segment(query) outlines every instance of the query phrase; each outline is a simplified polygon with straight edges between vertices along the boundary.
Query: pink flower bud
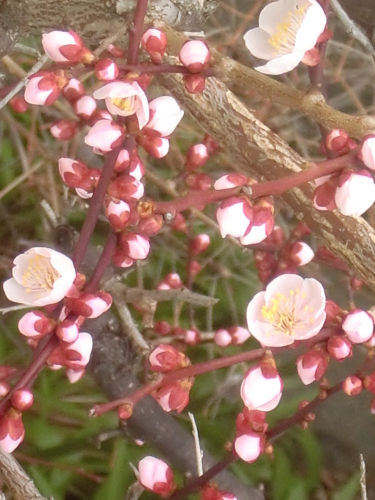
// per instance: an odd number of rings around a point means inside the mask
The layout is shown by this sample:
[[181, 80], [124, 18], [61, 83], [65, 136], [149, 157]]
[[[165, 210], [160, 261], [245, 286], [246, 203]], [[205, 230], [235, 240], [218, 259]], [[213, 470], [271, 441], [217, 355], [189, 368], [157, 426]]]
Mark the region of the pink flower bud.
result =
[[367, 136], [363, 141], [361, 147], [358, 157], [364, 164], [368, 168], [371, 170], [375, 170], [375, 136]]
[[183, 340], [185, 344], [193, 346], [199, 344], [201, 339], [199, 331], [195, 329], [186, 329], [184, 333], [184, 338]]
[[312, 261], [315, 255], [313, 251], [310, 246], [303, 242], [295, 242], [289, 249], [289, 257], [292, 262], [298, 266], [303, 266], [307, 264]]
[[105, 82], [114, 80], [118, 77], [119, 73], [119, 69], [116, 63], [111, 59], [107, 58], [103, 58], [98, 61], [95, 66], [95, 75], [97, 79]]
[[297, 366], [297, 370], [303, 384], [308, 385], [316, 381], [321, 379], [325, 372], [327, 368], [329, 360], [327, 353], [322, 349], [313, 349], [298, 357], [296, 362]]
[[112, 259], [115, 266], [122, 268], [126, 268], [131, 266], [134, 264], [134, 260], [127, 256], [123, 250], [117, 250]]
[[193, 173], [193, 172], [187, 174], [184, 179], [186, 185], [192, 189], [204, 191], [211, 189], [212, 181], [211, 177], [209, 175], [200, 173]]
[[229, 331], [225, 329], [220, 329], [215, 332], [214, 339], [213, 339], [216, 344], [221, 347], [226, 347], [230, 345], [232, 341], [232, 337]]
[[0, 381], [0, 397], [2, 398], [8, 394], [10, 390], [10, 385], [5, 381]]
[[205, 165], [209, 159], [209, 155], [205, 144], [197, 144], [190, 146], [186, 154], [186, 161], [185, 168], [188, 170], [193, 170], [201, 167]]
[[259, 243], [263, 241], [272, 233], [274, 226], [274, 219], [272, 211], [270, 208], [261, 208], [254, 204], [253, 211], [253, 224], [248, 234], [240, 238], [241, 245], [248, 245], [255, 244]]
[[238, 456], [244, 461], [248, 463], [252, 463], [256, 461], [264, 449], [264, 438], [260, 435], [254, 432], [248, 432], [245, 434], [243, 434], [237, 437], [234, 442], [234, 448]]
[[27, 103], [37, 105], [51, 105], [57, 100], [61, 93], [61, 89], [57, 78], [55, 74], [44, 72], [39, 72], [30, 77], [29, 81], [25, 88], [24, 98]]
[[162, 60], [167, 46], [167, 40], [165, 34], [160, 30], [150, 28], [142, 35], [141, 40], [142, 47], [147, 51], [151, 59], [155, 64], [159, 64]]
[[22, 113], [26, 112], [29, 108], [28, 104], [24, 98], [25, 97], [19, 96], [14, 96], [9, 102], [10, 107], [17, 113]]
[[168, 322], [164, 321], [159, 321], [154, 324], [154, 331], [160, 335], [164, 336], [170, 334], [172, 329], [171, 325]]
[[86, 136], [84, 140], [87, 145], [97, 148], [104, 152], [108, 152], [114, 149], [120, 145], [124, 137], [125, 133], [123, 127], [112, 121], [106, 120], [99, 120], [92, 126], [89, 132]]
[[179, 58], [182, 64], [187, 67], [190, 72], [195, 73], [203, 72], [208, 66], [210, 59], [210, 53], [207, 45], [203, 41], [195, 40], [187, 41], [182, 47], [179, 54]]
[[155, 372], [167, 372], [178, 369], [183, 368], [190, 365], [190, 361], [188, 357], [184, 354], [172, 346], [167, 344], [161, 344], [153, 350], [149, 356], [149, 361], [150, 369]]
[[78, 117], [82, 118], [84, 120], [88, 120], [93, 114], [96, 110], [96, 102], [94, 98], [90, 96], [86, 95], [85, 95], [81, 97], [74, 103], [73, 108]]
[[115, 165], [115, 171], [118, 173], [122, 172], [127, 169], [129, 168], [130, 162], [130, 158], [129, 151], [126, 149], [122, 149], [119, 153]]
[[201, 500], [237, 500], [237, 499], [232, 493], [228, 492], [224, 492], [219, 490], [215, 487], [209, 486], [205, 486], [201, 491]]
[[164, 157], [168, 154], [170, 145], [168, 138], [158, 137], [148, 137], [144, 136], [142, 137], [138, 137], [138, 141], [143, 148], [144, 148], [146, 152], [155, 158], [160, 159]]
[[42, 312], [38, 311], [30, 311], [22, 316], [18, 323], [18, 328], [21, 334], [28, 337], [35, 338], [39, 338], [43, 336], [52, 332], [54, 328], [55, 322], [46, 317]]
[[32, 406], [34, 401], [34, 397], [32, 391], [28, 389], [19, 389], [14, 391], [11, 397], [11, 403], [14, 409], [20, 411], [27, 411]]
[[325, 138], [325, 146], [326, 150], [337, 153], [341, 155], [347, 153], [349, 150], [347, 146], [348, 142], [350, 138], [349, 134], [344, 130], [340, 129], [334, 129], [330, 132], [329, 132]]
[[156, 98], [149, 102], [150, 119], [143, 130], [145, 133], [151, 136], [162, 137], [169, 137], [174, 131], [181, 120], [184, 114], [177, 102], [173, 97], [167, 96], [162, 96], [157, 98]]
[[85, 90], [83, 85], [78, 79], [72, 78], [63, 89], [63, 94], [66, 99], [70, 102], [72, 103], [76, 102], [79, 98], [85, 95]]
[[216, 180], [214, 184], [214, 189], [217, 190], [227, 189], [246, 185], [248, 181], [248, 179], [245, 175], [234, 173], [236, 174], [231, 174], [225, 175]]
[[93, 188], [93, 182], [90, 176], [90, 172], [88, 167], [83, 163], [78, 160], [74, 160], [69, 158], [59, 158], [59, 172], [62, 179], [67, 186], [73, 188], [79, 188], [89, 190]]
[[192, 259], [188, 265], [188, 272], [193, 279], [199, 272], [200, 272], [202, 268], [201, 264], [197, 261]]
[[133, 155], [129, 169], [129, 174], [139, 181], [142, 179], [145, 173], [145, 168], [144, 164], [137, 155]]
[[159, 233], [163, 225], [163, 218], [160, 214], [156, 214], [141, 219], [138, 224], [138, 228], [139, 232], [147, 236], [153, 236]]
[[157, 290], [164, 290], [177, 289], [183, 286], [183, 283], [180, 277], [177, 273], [170, 273], [156, 286]]
[[69, 343], [75, 342], [79, 335], [79, 330], [78, 326], [76, 322], [68, 319], [66, 319], [57, 326], [56, 331], [56, 335], [63, 341]]
[[56, 122], [51, 126], [50, 131], [51, 135], [57, 139], [63, 141], [72, 139], [77, 133], [78, 123], [72, 120], [61, 120]]
[[186, 221], [184, 217], [181, 213], [177, 213], [170, 225], [173, 230], [178, 231], [185, 233], [186, 233], [187, 228]]
[[87, 318], [96, 318], [103, 314], [111, 307], [112, 303], [112, 297], [108, 293], [99, 290], [94, 294], [82, 294], [79, 298], [75, 299], [67, 299], [67, 303], [71, 309], [75, 314], [79, 316], [83, 316]]
[[2, 417], [0, 420], [0, 445], [3, 450], [11, 454], [19, 445], [23, 440], [25, 435], [25, 431], [22, 420], [22, 413], [12, 408], [10, 408]]
[[144, 193], [144, 185], [139, 181], [132, 176], [127, 174], [121, 174], [115, 179], [111, 182], [108, 188], [108, 195], [114, 198], [120, 199], [128, 203], [138, 200], [143, 197]]
[[158, 390], [154, 396], [157, 401], [165, 412], [175, 411], [178, 413], [182, 412], [189, 403], [189, 393], [191, 388], [192, 382], [183, 379], [163, 386]]
[[203, 233], [198, 235], [191, 240], [190, 245], [191, 251], [193, 255], [198, 255], [203, 252], [209, 247], [210, 243], [210, 238], [208, 234]]
[[359, 394], [362, 390], [363, 386], [362, 380], [358, 377], [354, 375], [347, 377], [344, 381], [342, 385], [342, 388], [345, 393], [350, 396], [354, 396]]
[[249, 369], [245, 376], [241, 386], [241, 397], [244, 403], [250, 410], [271, 411], [277, 406], [281, 398], [283, 385], [282, 380], [275, 368], [269, 364], [262, 363]]
[[126, 228], [129, 222], [130, 216], [130, 209], [129, 205], [125, 202], [121, 200], [116, 201], [111, 199], [109, 199], [106, 203], [105, 213], [110, 223], [112, 228], [117, 231], [120, 231]]
[[335, 195], [335, 202], [340, 212], [344, 215], [360, 216], [372, 206], [375, 200], [375, 186], [374, 181], [369, 172], [364, 170], [354, 172], [349, 170], [340, 175]]
[[189, 75], [184, 75], [183, 78], [185, 88], [189, 93], [194, 94], [198, 94], [203, 92], [205, 88], [205, 78], [203, 75], [199, 74], [193, 74]]
[[358, 309], [354, 309], [347, 315], [342, 325], [342, 328], [345, 332], [350, 341], [355, 344], [362, 343], [368, 341], [372, 337], [374, 328], [374, 320], [372, 316], [366, 312], [362, 310]]
[[339, 361], [351, 356], [352, 354], [352, 346], [349, 340], [342, 337], [337, 336], [333, 336], [328, 340], [327, 344], [327, 348], [329, 353], [331, 357]]
[[173, 476], [173, 472], [165, 462], [152, 456], [146, 456], [138, 463], [139, 481], [142, 486], [147, 490], [151, 491], [162, 497], [167, 497], [174, 491], [175, 487]]
[[87, 365], [90, 359], [93, 343], [91, 335], [85, 332], [80, 332], [76, 341], [68, 344], [61, 344], [59, 348], [57, 348], [49, 358], [48, 363], [53, 367], [58, 367], [65, 366], [69, 369], [76, 371], [82, 371]]
[[337, 208], [335, 201], [335, 196], [337, 185], [337, 178], [331, 179], [321, 184], [315, 189], [314, 194], [313, 202], [314, 206], [317, 210], [333, 210]]
[[137, 260], [141, 260], [146, 259], [149, 253], [150, 249], [150, 245], [149, 238], [138, 234], [132, 233], [124, 233], [126, 232], [120, 234], [120, 238], [119, 242], [121, 247], [128, 256], [132, 259]]
[[44, 51], [50, 58], [56, 62], [70, 62], [77, 63], [81, 61], [84, 62], [90, 62], [90, 58], [93, 59], [93, 55], [85, 48], [81, 39], [78, 34], [72, 31], [67, 32], [61, 31], [54, 31], [42, 36], [42, 43]]
[[125, 54], [124, 50], [120, 47], [116, 45], [112, 44], [109, 44], [106, 49], [109, 54], [116, 58], [120, 58], [125, 56]]
[[253, 211], [250, 203], [246, 198], [240, 197], [231, 197], [223, 202], [216, 212], [216, 216], [222, 237], [224, 238], [228, 235], [235, 237], [241, 237], [247, 235], [250, 231], [252, 224]]

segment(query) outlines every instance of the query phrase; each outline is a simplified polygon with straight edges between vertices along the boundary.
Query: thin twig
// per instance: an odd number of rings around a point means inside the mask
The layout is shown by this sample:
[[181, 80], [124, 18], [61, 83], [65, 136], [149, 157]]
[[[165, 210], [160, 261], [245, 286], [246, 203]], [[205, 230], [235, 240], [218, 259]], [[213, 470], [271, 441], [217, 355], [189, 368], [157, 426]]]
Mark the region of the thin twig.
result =
[[361, 453], [360, 456], [360, 480], [361, 496], [361, 500], [367, 500], [366, 478], [366, 466], [363, 455]]
[[200, 443], [198, 430], [194, 416], [191, 412], [187, 412], [190, 419], [192, 426], [192, 432], [194, 439], [196, 455], [197, 465], [197, 470], [198, 476], [202, 476], [203, 474], [203, 462], [202, 464], [203, 453], [200, 446]]
[[146, 341], [144, 339], [141, 333], [138, 329], [133, 319], [129, 309], [124, 301], [116, 299], [116, 295], [114, 292], [113, 298], [122, 324], [127, 335], [132, 339], [134, 343], [140, 347], [142, 351], [149, 352], [150, 348]]

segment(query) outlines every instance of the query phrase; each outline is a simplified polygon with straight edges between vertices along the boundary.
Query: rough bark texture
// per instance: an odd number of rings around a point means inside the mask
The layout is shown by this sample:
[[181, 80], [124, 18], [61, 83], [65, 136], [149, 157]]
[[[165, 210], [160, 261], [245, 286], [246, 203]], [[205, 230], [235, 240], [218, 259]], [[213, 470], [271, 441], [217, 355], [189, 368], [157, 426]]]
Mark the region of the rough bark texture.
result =
[[[126, 332], [122, 332], [117, 320], [112, 313], [107, 313], [94, 321], [88, 323], [88, 329], [94, 338], [94, 344], [92, 358], [90, 364], [90, 369], [98, 384], [110, 399], [117, 399], [133, 392], [140, 384], [132, 371], [133, 362], [129, 342], [126, 336]], [[185, 474], [186, 478], [190, 479], [196, 476], [196, 458], [193, 438], [191, 432], [187, 431], [173, 416], [164, 412], [157, 402], [152, 397], [146, 397], [135, 406], [133, 416], [123, 424], [123, 430], [134, 437], [141, 439], [154, 446], [176, 468]], [[224, 471], [216, 477], [215, 481], [220, 489], [233, 492], [239, 500], [262, 500], [263, 496], [259, 491], [251, 487], [243, 485], [235, 476], [228, 471]], [[217, 462], [203, 447], [204, 455], [203, 460], [205, 471]], [[228, 440], [232, 437], [228, 433]]]

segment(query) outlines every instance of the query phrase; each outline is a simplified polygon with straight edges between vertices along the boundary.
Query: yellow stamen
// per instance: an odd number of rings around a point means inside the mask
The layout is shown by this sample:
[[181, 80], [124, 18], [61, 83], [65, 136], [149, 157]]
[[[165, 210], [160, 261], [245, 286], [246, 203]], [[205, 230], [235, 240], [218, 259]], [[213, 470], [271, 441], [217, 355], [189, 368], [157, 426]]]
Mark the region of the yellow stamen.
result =
[[305, 2], [300, 6], [296, 6], [295, 10], [288, 13], [276, 27], [276, 32], [269, 38], [268, 43], [275, 48], [275, 57], [278, 53], [291, 52], [294, 46], [297, 33], [303, 21], [307, 11], [310, 6], [310, 2]]
[[52, 266], [49, 258], [37, 254], [30, 257], [26, 271], [22, 274], [22, 284], [25, 288], [26, 293], [47, 291], [46, 292], [52, 291], [55, 281], [61, 277], [61, 276]]
[[136, 101], [135, 96], [131, 96], [129, 97], [123, 98], [117, 97], [119, 98], [113, 98], [112, 100], [113, 104], [121, 110], [124, 111], [129, 112], [129, 114], [134, 113], [136, 108]]

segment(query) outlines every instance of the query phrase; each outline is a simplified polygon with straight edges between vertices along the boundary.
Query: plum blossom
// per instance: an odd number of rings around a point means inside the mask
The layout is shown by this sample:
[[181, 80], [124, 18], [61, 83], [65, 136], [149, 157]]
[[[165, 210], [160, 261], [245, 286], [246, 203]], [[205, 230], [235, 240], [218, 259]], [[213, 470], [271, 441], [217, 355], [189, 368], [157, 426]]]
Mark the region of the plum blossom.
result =
[[242, 237], [248, 234], [252, 226], [253, 212], [251, 204], [246, 198], [240, 197], [231, 197], [222, 202], [222, 203], [215, 213], [222, 237], [224, 238], [228, 235], [235, 237]]
[[322, 8], [316, 0], [280, 0], [267, 5], [260, 14], [259, 21], [259, 27], [249, 30], [244, 36], [246, 47], [254, 56], [269, 61], [263, 65], [254, 68], [258, 71], [265, 74], [278, 75], [292, 70], [303, 60], [305, 53], [313, 49], [317, 42], [319, 36], [323, 33], [327, 21], [326, 16]]
[[98, 100], [104, 99], [108, 110], [112, 115], [128, 116], [136, 114], [138, 121], [139, 129], [141, 129], [145, 126], [149, 119], [149, 109], [147, 97], [137, 82], [133, 81], [131, 82], [115, 82], [107, 84], [94, 92], [93, 97]]
[[289, 345], [295, 341], [309, 339], [320, 331], [326, 318], [325, 307], [325, 294], [322, 285], [316, 280], [311, 278], [305, 279], [293, 274], [285, 274], [276, 278], [267, 286], [266, 291], [257, 293], [249, 304], [247, 310], [247, 319], [249, 331], [263, 346], [278, 347]]
[[3, 285], [4, 292], [8, 299], [14, 302], [34, 306], [43, 306], [56, 303], [63, 299], [73, 284], [76, 274], [73, 263], [68, 257], [54, 250], [44, 247], [34, 247], [13, 259], [14, 266], [12, 272], [13, 277], [7, 280]]
[[145, 456], [138, 464], [138, 471], [139, 475], [138, 479], [140, 483], [144, 488], [157, 494], [163, 497], [169, 496], [175, 488], [173, 477], [173, 473], [169, 466], [163, 460], [150, 456]]
[[174, 131], [184, 115], [184, 111], [179, 106], [176, 100], [169, 96], [162, 96], [152, 100], [149, 104], [150, 119], [145, 127], [144, 131], [152, 135], [167, 137], [171, 135]]
[[267, 363], [263, 362], [249, 369], [241, 385], [241, 397], [246, 407], [251, 410], [257, 410], [265, 412], [271, 411], [278, 405], [282, 395], [283, 384], [282, 380], [277, 371], [275, 366], [272, 366], [272, 363]]
[[364, 140], [362, 144], [361, 149], [358, 156], [367, 168], [374, 171], [375, 169], [375, 136], [367, 136]]
[[42, 44], [45, 52], [53, 61], [61, 63], [66, 62], [71, 62], [76, 63], [81, 61], [88, 63], [92, 61], [94, 57], [84, 45], [78, 34], [72, 31], [67, 32], [63, 31], [53, 31], [42, 36]]
[[370, 208], [375, 201], [375, 184], [373, 179], [368, 171], [364, 170], [354, 172], [349, 170], [345, 172], [339, 177], [338, 186], [335, 195], [335, 202], [338, 208], [343, 215], [352, 216], [360, 216]]
[[3, 450], [11, 454], [19, 445], [23, 440], [25, 435], [25, 431], [22, 420], [22, 413], [12, 408], [11, 407], [1, 419], [0, 424], [0, 445]]
[[374, 328], [374, 320], [372, 316], [365, 311], [358, 309], [354, 309], [347, 315], [342, 325], [342, 328], [345, 332], [350, 341], [355, 344], [360, 343], [366, 342], [372, 337]]
[[264, 439], [259, 433], [249, 431], [245, 434], [243, 434], [237, 437], [234, 442], [234, 448], [238, 456], [244, 461], [248, 463], [251, 463], [257, 460], [257, 459], [262, 452], [264, 448]]
[[108, 152], [120, 145], [123, 139], [124, 135], [124, 129], [118, 124], [112, 121], [103, 119], [105, 120], [98, 120], [91, 128], [84, 140], [86, 144], [94, 148], [98, 148], [99, 152]]
[[190, 40], [185, 43], [182, 47], [179, 54], [179, 58], [182, 64], [187, 67], [190, 72], [195, 73], [201, 72], [205, 70], [208, 66], [211, 56], [208, 47], [204, 41], [198, 40]]
[[296, 362], [298, 374], [301, 380], [304, 385], [308, 385], [316, 381], [321, 379], [325, 372], [327, 368], [329, 360], [329, 357], [325, 350], [321, 349], [313, 349], [298, 357]]

